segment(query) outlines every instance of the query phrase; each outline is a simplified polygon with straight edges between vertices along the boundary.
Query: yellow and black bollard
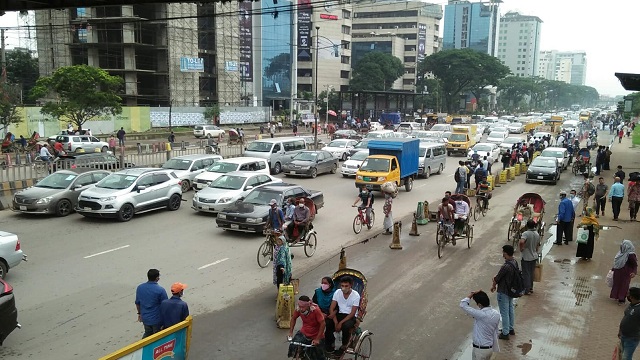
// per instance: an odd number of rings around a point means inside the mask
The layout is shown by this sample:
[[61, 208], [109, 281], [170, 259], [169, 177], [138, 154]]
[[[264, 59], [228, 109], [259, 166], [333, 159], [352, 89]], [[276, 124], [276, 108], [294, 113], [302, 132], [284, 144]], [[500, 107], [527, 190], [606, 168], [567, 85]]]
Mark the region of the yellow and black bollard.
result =
[[344, 248], [342, 248], [340, 253], [339, 270], [345, 269], [347, 266], [347, 261]]
[[419, 236], [420, 234], [417, 229], [417, 214], [415, 211], [413, 214], [413, 219], [410, 232], [409, 235], [412, 236]]
[[399, 221], [394, 223], [393, 230], [392, 243], [390, 244], [390, 248], [393, 249], [401, 249], [403, 248], [401, 244], [400, 243], [400, 237], [401, 233], [402, 225], [401, 221]]

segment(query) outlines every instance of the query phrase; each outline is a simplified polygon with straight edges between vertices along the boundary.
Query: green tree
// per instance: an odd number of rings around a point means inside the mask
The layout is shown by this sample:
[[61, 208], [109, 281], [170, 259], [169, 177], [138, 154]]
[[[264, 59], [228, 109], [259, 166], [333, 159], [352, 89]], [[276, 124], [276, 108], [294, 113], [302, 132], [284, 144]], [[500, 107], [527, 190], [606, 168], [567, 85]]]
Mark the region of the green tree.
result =
[[[11, 84], [18, 85], [22, 90], [23, 97], [22, 102], [29, 100], [23, 98], [29, 95], [36, 82], [39, 77], [38, 59], [32, 57], [30, 52], [18, 49], [14, 49], [6, 53], [6, 61], [7, 81]], [[21, 100], [19, 96], [17, 100]]]
[[318, 96], [318, 101], [317, 105], [320, 113], [325, 114], [327, 110], [327, 102], [326, 100], [328, 95], [328, 101], [329, 109], [336, 111], [336, 112], [340, 110], [339, 107], [340, 106], [339, 99], [339, 93], [332, 89], [328, 92], [325, 90], [321, 92]]
[[391, 90], [393, 83], [404, 73], [404, 66], [401, 60], [392, 55], [380, 52], [369, 52], [357, 63], [353, 69], [350, 84], [351, 90], [356, 91], [384, 91]]
[[20, 100], [20, 90], [18, 86], [6, 83], [2, 83], [0, 86], [0, 125], [2, 128], [2, 132], [5, 133], [8, 127], [13, 124], [19, 124], [23, 119], [17, 114], [17, 105]]
[[105, 114], [117, 115], [122, 112], [121, 99], [117, 93], [121, 89], [123, 82], [122, 78], [111, 75], [102, 69], [85, 65], [77, 65], [58, 68], [51, 76], [39, 78], [32, 92], [32, 96], [37, 99], [46, 97], [57, 96], [57, 101], [47, 101], [41, 110], [42, 114], [48, 115], [65, 122], [69, 121], [79, 127], [88, 121]]
[[501, 109], [510, 111], [519, 110], [519, 105], [525, 98], [525, 96], [531, 96], [531, 94], [534, 89], [534, 79], [524, 77], [512, 76], [508, 76], [501, 80], [498, 85], [498, 103]]
[[214, 124], [216, 123], [216, 119], [220, 114], [220, 108], [218, 104], [213, 104], [205, 109], [204, 113], [203, 113], [205, 120]]

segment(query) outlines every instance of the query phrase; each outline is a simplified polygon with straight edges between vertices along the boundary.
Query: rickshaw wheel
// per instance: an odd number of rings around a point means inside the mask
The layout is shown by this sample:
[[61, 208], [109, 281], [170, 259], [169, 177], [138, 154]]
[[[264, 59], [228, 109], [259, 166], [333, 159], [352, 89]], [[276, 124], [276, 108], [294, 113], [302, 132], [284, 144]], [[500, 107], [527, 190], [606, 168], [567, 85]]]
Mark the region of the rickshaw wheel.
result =
[[471, 248], [471, 244], [473, 241], [473, 226], [467, 225], [467, 241], [469, 250]]
[[473, 209], [473, 217], [475, 221], [478, 221], [479, 217], [481, 210], [480, 212], [479, 206], [477, 203], [476, 205]]
[[512, 230], [514, 230], [514, 221], [511, 221], [508, 228], [507, 241], [510, 241], [512, 238]]
[[317, 240], [316, 236], [313, 232], [312, 235], [311, 233], [306, 241], [305, 240], [304, 251], [306, 256], [309, 257], [313, 256], [317, 248]]
[[366, 360], [371, 358], [372, 346], [372, 340], [370, 334], [364, 334], [358, 341], [354, 349], [354, 360], [361, 359]]

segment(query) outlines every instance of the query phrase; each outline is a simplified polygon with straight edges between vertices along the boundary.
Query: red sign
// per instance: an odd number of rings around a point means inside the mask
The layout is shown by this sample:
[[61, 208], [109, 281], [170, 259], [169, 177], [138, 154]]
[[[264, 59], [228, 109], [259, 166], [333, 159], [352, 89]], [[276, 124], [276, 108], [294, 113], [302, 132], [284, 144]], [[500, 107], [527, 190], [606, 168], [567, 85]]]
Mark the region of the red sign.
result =
[[173, 357], [173, 351], [175, 347], [176, 340], [172, 338], [172, 340], [160, 345], [153, 350], [153, 359], [156, 360], [162, 359], [165, 357]]
[[325, 14], [320, 14], [320, 18], [322, 19], [333, 20], [338, 20], [338, 16], [337, 15]]

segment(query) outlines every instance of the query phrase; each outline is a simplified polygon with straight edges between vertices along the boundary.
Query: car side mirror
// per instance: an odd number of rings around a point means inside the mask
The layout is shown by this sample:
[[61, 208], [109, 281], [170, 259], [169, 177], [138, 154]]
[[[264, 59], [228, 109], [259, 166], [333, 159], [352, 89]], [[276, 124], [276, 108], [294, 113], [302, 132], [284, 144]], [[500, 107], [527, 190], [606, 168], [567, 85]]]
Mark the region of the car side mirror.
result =
[[78, 184], [74, 186], [74, 190], [78, 190], [84, 187], [83, 185], [79, 184]]
[[316, 159], [316, 163], [320, 163], [322, 161], [318, 159], [317, 161]]
[[136, 187], [137, 191], [139, 192], [146, 189], [147, 187], [144, 185], [140, 185]]
[[250, 190], [254, 188], [255, 187], [250, 185], [245, 187], [245, 191], [246, 191]]
[[349, 156], [348, 155], [347, 160], [350, 160], [351, 158], [351, 156]]

